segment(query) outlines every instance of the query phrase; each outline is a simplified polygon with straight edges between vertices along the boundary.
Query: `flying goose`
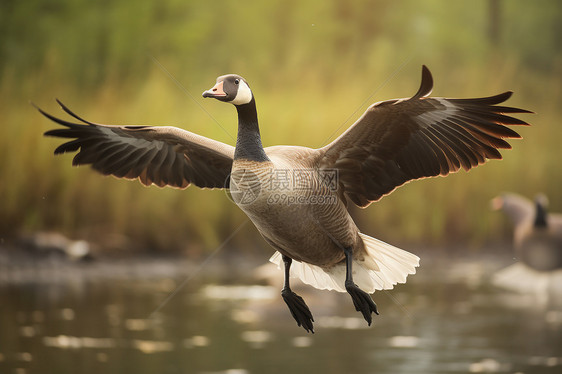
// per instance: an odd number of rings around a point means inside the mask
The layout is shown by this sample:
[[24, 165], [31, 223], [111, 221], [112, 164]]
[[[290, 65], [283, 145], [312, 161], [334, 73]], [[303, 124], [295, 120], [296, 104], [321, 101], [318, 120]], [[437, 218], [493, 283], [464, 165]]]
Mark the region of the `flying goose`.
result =
[[290, 289], [290, 277], [296, 277], [317, 288], [350, 293], [355, 308], [370, 325], [373, 313], [378, 314], [377, 308], [369, 294], [405, 282], [407, 275], [414, 274], [420, 260], [417, 256], [361, 233], [346, 209], [348, 203], [364, 208], [411, 180], [437, 176], [445, 176], [462, 168], [468, 171], [489, 159], [502, 159], [499, 149], [511, 148], [504, 138], [520, 138], [519, 134], [504, 125], [529, 125], [504, 113], [530, 113], [526, 110], [496, 105], [507, 100], [513, 92], [483, 98], [467, 99], [428, 98], [434, 84], [430, 71], [423, 65], [421, 87], [410, 99], [397, 99], [375, 103], [348, 129], [330, 144], [318, 149], [296, 146], [262, 147], [254, 95], [245, 79], [233, 74], [218, 76], [215, 86], [203, 93], [203, 97], [234, 104], [238, 115], [238, 133], [235, 147], [175, 127], [155, 126], [114, 126], [92, 123], [80, 117], [58, 102], [65, 112], [84, 124], [68, 122], [38, 109], [43, 115], [64, 127], [48, 131], [44, 135], [70, 139], [55, 149], [55, 154], [78, 151], [72, 165], [90, 165], [102, 174], [131, 179], [139, 179], [142, 184], [185, 188], [192, 184], [202, 188], [229, 188], [234, 201], [247, 215], [267, 242], [277, 251], [270, 260], [280, 266], [283, 262], [285, 279], [281, 294], [297, 324], [309, 332], [313, 332], [313, 316], [303, 299]]
[[547, 272], [562, 268], [562, 214], [547, 213], [548, 200], [544, 194], [537, 195], [533, 202], [522, 196], [511, 193], [506, 193], [492, 199], [492, 207], [496, 210], [502, 210], [511, 220], [514, 226], [514, 245], [517, 258], [523, 263], [534, 270]]

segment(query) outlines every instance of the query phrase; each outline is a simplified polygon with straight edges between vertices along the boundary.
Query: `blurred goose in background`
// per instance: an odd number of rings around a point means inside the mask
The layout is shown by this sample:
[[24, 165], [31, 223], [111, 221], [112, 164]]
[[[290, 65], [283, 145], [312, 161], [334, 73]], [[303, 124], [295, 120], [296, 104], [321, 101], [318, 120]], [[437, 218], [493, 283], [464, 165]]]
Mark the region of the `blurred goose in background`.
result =
[[533, 202], [522, 196], [511, 193], [507, 193], [492, 199], [492, 207], [497, 210], [502, 210], [511, 220], [514, 226], [514, 246], [517, 259], [534, 270], [541, 271], [550, 271], [562, 268], [562, 214], [547, 213], [548, 201], [546, 196], [542, 194], [537, 195]]
[[73, 161], [74, 165], [90, 165], [101, 173], [127, 179], [139, 179], [142, 184], [185, 188], [192, 184], [202, 188], [229, 188], [234, 201], [250, 218], [266, 241], [277, 251], [270, 261], [284, 267], [284, 285], [281, 294], [297, 324], [313, 332], [313, 317], [304, 300], [290, 289], [290, 277], [296, 277], [317, 288], [349, 293], [355, 306], [370, 326], [373, 313], [378, 314], [376, 306], [368, 293], [402, 284], [420, 263], [417, 256], [361, 233], [346, 209], [349, 203], [364, 208], [411, 180], [436, 176], [444, 176], [462, 169], [469, 170], [491, 159], [502, 159], [499, 149], [511, 148], [505, 138], [520, 138], [519, 134], [505, 125], [526, 125], [528, 123], [505, 114], [530, 112], [521, 109], [497, 105], [508, 99], [512, 93], [506, 92], [495, 96], [471, 99], [429, 98], [434, 82], [427, 67], [423, 66], [421, 86], [412, 98], [388, 100], [374, 104], [346, 131], [330, 144], [318, 149], [295, 146], [262, 147], [254, 95], [245, 79], [233, 74], [218, 77], [214, 86], [202, 95], [235, 105], [238, 116], [238, 135], [235, 147], [174, 127], [148, 126], [113, 126], [97, 124], [84, 120], [59, 102], [63, 110], [83, 124], [65, 121], [40, 110], [43, 115], [65, 128], [46, 131], [45, 135], [69, 139], [55, 150], [55, 154], [78, 151]]
[[[513, 243], [516, 263], [498, 271], [492, 278], [492, 283], [497, 286], [523, 294], [533, 294], [537, 299], [528, 301], [529, 305], [546, 307], [550, 305], [558, 309], [562, 307], [559, 301], [562, 294], [562, 214], [547, 214], [548, 201], [544, 195], [536, 195], [534, 202], [522, 196], [510, 192], [497, 197], [492, 200], [492, 207], [496, 210], [502, 210], [511, 220], [514, 226], [514, 236]], [[524, 299], [514, 303], [518, 308], [525, 304]]]
[[90, 261], [94, 259], [92, 251], [88, 242], [84, 240], [72, 240], [59, 233], [53, 232], [35, 232], [37, 233], [23, 235], [20, 239], [22, 246], [32, 253], [42, 256], [55, 257], [59, 257], [75, 261]]

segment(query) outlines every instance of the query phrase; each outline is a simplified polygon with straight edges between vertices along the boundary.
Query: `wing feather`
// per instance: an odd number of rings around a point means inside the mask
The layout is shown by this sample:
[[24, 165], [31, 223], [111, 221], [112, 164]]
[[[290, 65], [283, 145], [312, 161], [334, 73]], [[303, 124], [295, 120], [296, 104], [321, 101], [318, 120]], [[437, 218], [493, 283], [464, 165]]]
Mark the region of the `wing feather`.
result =
[[138, 178], [143, 185], [171, 186], [178, 188], [186, 188], [192, 183], [201, 188], [224, 188], [232, 167], [234, 147], [178, 128], [165, 126], [114, 126], [98, 124], [83, 119], [57, 100], [64, 111], [84, 124], [70, 122], [51, 115], [38, 108], [41, 114], [64, 127], [46, 131], [45, 135], [69, 140], [55, 148], [55, 154], [77, 152], [73, 159], [73, 165], [91, 165], [93, 169], [105, 175], [112, 175], [119, 178], [134, 179]]
[[469, 170], [491, 159], [502, 159], [499, 149], [510, 149], [510, 145], [505, 139], [522, 138], [519, 134], [508, 126], [517, 125], [529, 125], [524, 121], [506, 114], [532, 112], [522, 109], [498, 105], [511, 97], [512, 92], [508, 91], [497, 95], [482, 98], [462, 99], [429, 98], [434, 80], [425, 65], [422, 70], [422, 82], [417, 93], [409, 99], [395, 99], [374, 104], [346, 131], [332, 143], [319, 150], [318, 165], [322, 168], [334, 168], [339, 170], [339, 182], [344, 196], [362, 208], [367, 206], [406, 182], [417, 179], [453, 173], [461, 168]]

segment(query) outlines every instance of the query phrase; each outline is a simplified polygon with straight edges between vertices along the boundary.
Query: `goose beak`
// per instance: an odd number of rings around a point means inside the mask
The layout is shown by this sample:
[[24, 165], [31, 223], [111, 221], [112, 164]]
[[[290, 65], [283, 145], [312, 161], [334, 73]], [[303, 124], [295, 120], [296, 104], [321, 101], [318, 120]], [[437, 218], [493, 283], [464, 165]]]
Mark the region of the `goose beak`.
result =
[[223, 81], [220, 81], [212, 88], [203, 92], [202, 97], [203, 95], [203, 98], [211, 97], [212, 98], [223, 97], [227, 96], [223, 89]]

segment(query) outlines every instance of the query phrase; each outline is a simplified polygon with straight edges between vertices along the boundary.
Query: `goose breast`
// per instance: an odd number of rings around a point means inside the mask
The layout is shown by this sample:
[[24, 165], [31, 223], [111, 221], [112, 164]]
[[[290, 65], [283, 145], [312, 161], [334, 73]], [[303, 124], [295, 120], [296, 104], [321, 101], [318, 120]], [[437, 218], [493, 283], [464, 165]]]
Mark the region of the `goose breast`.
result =
[[332, 172], [316, 169], [307, 165], [295, 163], [294, 158], [289, 161], [284, 156], [270, 155], [271, 161], [263, 162], [234, 160], [230, 181], [231, 194], [235, 203], [241, 208], [252, 221], [264, 238], [277, 250], [293, 259], [324, 267], [329, 267], [345, 259], [343, 247], [352, 247], [359, 253], [363, 248], [357, 228], [337, 192], [337, 177], [325, 174]]

